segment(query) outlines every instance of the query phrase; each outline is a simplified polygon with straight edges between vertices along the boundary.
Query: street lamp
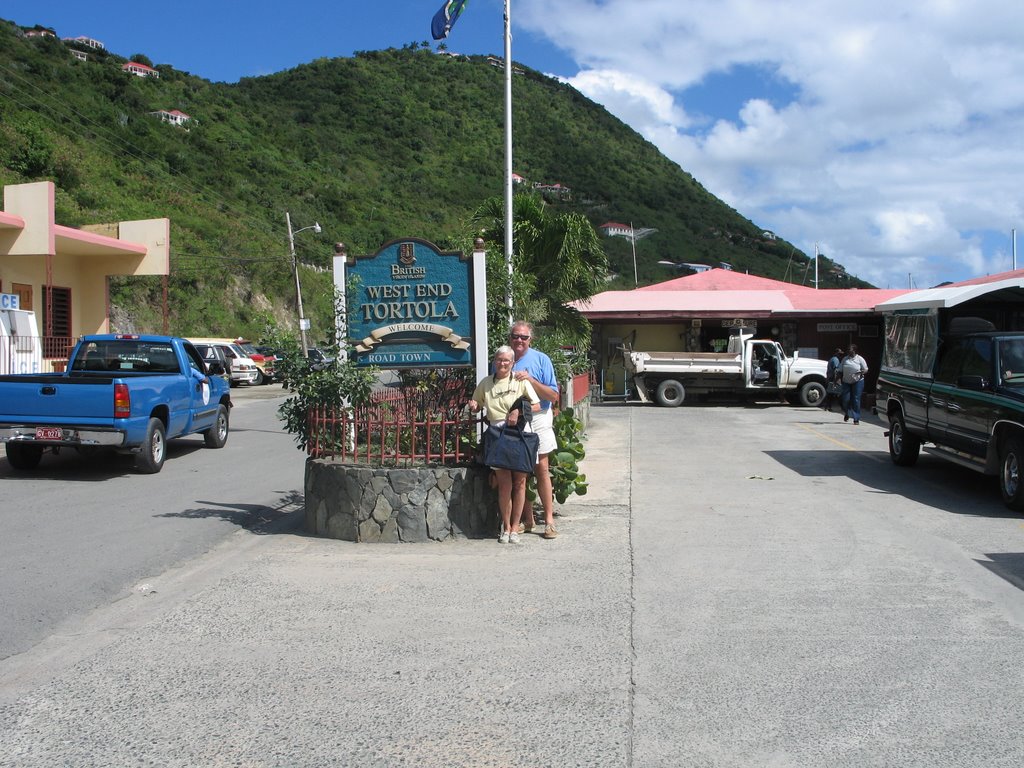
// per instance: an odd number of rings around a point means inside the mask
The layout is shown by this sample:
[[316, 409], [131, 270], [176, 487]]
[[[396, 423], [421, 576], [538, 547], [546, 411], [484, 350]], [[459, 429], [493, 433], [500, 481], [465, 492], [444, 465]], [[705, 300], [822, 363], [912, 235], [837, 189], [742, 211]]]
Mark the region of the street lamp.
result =
[[286, 212], [286, 220], [288, 231], [290, 252], [295, 283], [297, 307], [302, 352], [304, 359], [308, 354], [308, 349], [306, 332], [309, 326], [308, 320], [304, 317], [301, 293], [301, 288], [297, 265], [297, 260], [294, 243], [294, 235], [312, 228], [315, 234], [319, 234], [322, 230], [319, 223], [293, 231], [289, 212]]

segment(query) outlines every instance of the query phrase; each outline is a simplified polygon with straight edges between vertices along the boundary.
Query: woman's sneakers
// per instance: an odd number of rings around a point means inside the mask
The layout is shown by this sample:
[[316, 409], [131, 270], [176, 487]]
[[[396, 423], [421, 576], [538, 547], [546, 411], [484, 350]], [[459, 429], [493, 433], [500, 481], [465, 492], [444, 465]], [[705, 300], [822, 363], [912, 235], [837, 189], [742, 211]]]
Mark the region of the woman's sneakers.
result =
[[499, 544], [508, 544], [510, 541], [510, 535], [508, 531], [503, 529], [500, 535], [498, 540]]

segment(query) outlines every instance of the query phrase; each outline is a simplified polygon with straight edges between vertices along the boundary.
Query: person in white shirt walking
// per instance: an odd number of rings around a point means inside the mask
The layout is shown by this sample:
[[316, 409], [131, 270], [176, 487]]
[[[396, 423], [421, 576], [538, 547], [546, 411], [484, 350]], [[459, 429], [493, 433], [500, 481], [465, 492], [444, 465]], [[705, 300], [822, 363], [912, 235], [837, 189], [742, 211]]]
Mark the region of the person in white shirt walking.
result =
[[842, 385], [841, 400], [844, 413], [844, 421], [849, 421], [852, 417], [854, 425], [859, 425], [861, 410], [861, 401], [865, 384], [864, 379], [869, 367], [863, 357], [859, 355], [855, 344], [850, 344], [847, 353], [842, 361]]

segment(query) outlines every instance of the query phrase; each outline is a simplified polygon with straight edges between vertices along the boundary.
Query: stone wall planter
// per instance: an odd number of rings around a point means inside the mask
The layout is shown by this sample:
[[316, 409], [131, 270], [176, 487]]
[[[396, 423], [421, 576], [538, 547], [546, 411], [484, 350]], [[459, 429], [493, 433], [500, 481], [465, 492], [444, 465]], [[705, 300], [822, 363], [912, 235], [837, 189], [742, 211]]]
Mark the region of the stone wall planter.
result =
[[[498, 505], [496, 491], [489, 486], [489, 470], [482, 466], [386, 468], [344, 463], [334, 459], [307, 459], [305, 467], [305, 530], [312, 535], [358, 542], [414, 542], [443, 541], [452, 537], [485, 538], [498, 536]], [[585, 425], [589, 423], [590, 397], [583, 397], [574, 407], [577, 416]]]
[[488, 482], [488, 470], [484, 467], [452, 467], [374, 468], [326, 459], [308, 459], [305, 470], [305, 520], [307, 532], [319, 536], [359, 542], [415, 542], [442, 541], [455, 536], [475, 538], [497, 536], [497, 495]]

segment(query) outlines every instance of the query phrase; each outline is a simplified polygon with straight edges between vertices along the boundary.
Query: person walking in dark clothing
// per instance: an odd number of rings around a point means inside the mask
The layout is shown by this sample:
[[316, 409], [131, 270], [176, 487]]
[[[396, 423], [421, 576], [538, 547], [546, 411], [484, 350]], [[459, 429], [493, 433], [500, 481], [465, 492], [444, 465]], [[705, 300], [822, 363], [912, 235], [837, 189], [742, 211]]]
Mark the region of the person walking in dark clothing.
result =
[[837, 347], [828, 362], [826, 376], [826, 393], [820, 406], [824, 410], [831, 412], [833, 403], [840, 400], [839, 396], [841, 392], [842, 382], [841, 362], [844, 355], [842, 348]]

